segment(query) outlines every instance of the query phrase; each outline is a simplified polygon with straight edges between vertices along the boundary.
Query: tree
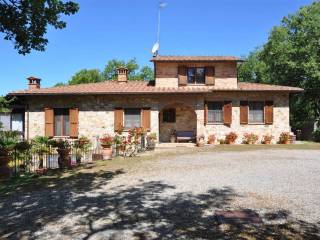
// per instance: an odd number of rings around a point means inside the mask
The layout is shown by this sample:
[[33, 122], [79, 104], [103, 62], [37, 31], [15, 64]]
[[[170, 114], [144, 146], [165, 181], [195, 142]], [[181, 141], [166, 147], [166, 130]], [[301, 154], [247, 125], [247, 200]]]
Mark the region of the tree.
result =
[[139, 68], [139, 66], [137, 63], [135, 58], [125, 62], [124, 60], [120, 60], [114, 59], [108, 61], [103, 72], [103, 75], [105, 79], [109, 80], [116, 79], [117, 77], [116, 69], [119, 67], [124, 67], [128, 68], [128, 79], [132, 79], [135, 77], [136, 73], [136, 72]]
[[154, 78], [154, 72], [152, 68], [148, 66], [143, 66], [140, 70], [136, 77], [137, 80], [153, 80]]
[[[262, 48], [255, 53], [251, 54], [247, 59], [248, 60], [244, 65], [239, 67], [239, 74], [243, 80], [251, 80], [252, 73], [263, 72], [263, 77], [252, 80], [258, 81], [304, 88], [306, 92], [294, 95], [291, 100], [291, 113], [292, 127], [299, 128], [307, 121], [317, 121], [320, 117], [320, 47], [319, 43], [320, 35], [320, 2], [315, 2], [310, 5], [300, 8], [298, 12], [283, 18], [280, 25], [273, 28], [266, 43]], [[253, 67], [249, 66], [254, 62]]]
[[257, 49], [250, 53], [248, 57], [246, 59], [245, 57], [245, 62], [240, 64], [238, 68], [238, 73], [239, 81], [253, 82], [260, 83], [266, 83], [270, 81], [270, 79], [267, 70], [266, 64], [262, 61], [260, 59], [261, 49], [257, 48]]
[[92, 83], [99, 82], [103, 81], [103, 78], [99, 70], [97, 69], [92, 69], [90, 70], [84, 69], [77, 72], [73, 75], [71, 79], [68, 83], [70, 85], [72, 85], [84, 83]]
[[13, 41], [15, 49], [17, 49], [19, 54], [27, 54], [31, 52], [31, 50], [44, 51], [48, 41], [44, 36], [47, 31], [47, 27], [50, 25], [57, 29], [62, 29], [66, 27], [66, 22], [60, 19], [62, 14], [67, 15], [75, 14], [79, 9], [79, 5], [71, 1], [65, 2], [58, 0], [0, 0], [0, 32], [4, 33], [4, 39]]
[[0, 96], [0, 113], [3, 112], [1, 113], [5, 112], [9, 112], [10, 111], [9, 107], [10, 103], [11, 103], [15, 100], [12, 98], [13, 99], [9, 99], [9, 100], [2, 96]]

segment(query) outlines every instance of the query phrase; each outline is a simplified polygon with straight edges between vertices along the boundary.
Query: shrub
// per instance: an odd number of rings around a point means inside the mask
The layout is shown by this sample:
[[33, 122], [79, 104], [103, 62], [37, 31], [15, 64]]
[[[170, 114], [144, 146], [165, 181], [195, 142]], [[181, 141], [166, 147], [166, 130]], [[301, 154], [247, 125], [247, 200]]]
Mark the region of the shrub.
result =
[[267, 134], [265, 135], [264, 135], [262, 139], [262, 143], [265, 144], [272, 142], [270, 141], [274, 138], [271, 134]]
[[279, 139], [279, 143], [282, 144], [286, 144], [290, 142], [290, 132], [282, 132], [280, 135]]
[[70, 147], [70, 143], [66, 140], [60, 139], [58, 140], [50, 140], [49, 142], [52, 147], [60, 149], [69, 149]]
[[243, 137], [243, 143], [248, 144], [255, 144], [258, 140], [258, 135], [257, 135], [253, 133], [245, 133]]
[[157, 140], [157, 134], [155, 133], [150, 133], [147, 137], [148, 140]]
[[208, 140], [209, 145], [210, 144], [214, 144], [216, 139], [215, 135], [213, 134], [211, 135], [209, 135]]
[[105, 134], [101, 139], [100, 137], [100, 142], [101, 146], [107, 148], [111, 147], [114, 141], [114, 139], [111, 135], [107, 134]]
[[312, 135], [313, 136], [313, 140], [316, 142], [320, 142], [320, 128], [319, 128], [315, 130]]
[[235, 142], [238, 137], [238, 135], [234, 132], [230, 132], [230, 133], [226, 135], [225, 139], [225, 143], [227, 144], [231, 144]]

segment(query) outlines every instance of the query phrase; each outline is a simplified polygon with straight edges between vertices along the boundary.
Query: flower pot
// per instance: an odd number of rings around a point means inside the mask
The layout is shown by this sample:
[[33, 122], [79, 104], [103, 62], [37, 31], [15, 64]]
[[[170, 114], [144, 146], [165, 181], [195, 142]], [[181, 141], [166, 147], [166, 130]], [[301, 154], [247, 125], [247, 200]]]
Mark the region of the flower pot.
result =
[[227, 142], [226, 140], [226, 144], [230, 144], [231, 145], [235, 144], [235, 141], [232, 140], [228, 140]]
[[271, 140], [266, 140], [265, 139], [264, 144], [268, 144], [266, 145], [271, 144]]
[[67, 148], [68, 149], [57, 149], [57, 151], [59, 155], [58, 162], [60, 170], [61, 169], [66, 168], [70, 168], [72, 167], [70, 153], [71, 149]]
[[170, 141], [171, 143], [175, 143], [176, 141], [176, 136], [175, 135], [171, 135], [170, 137]]
[[200, 138], [197, 143], [197, 146], [200, 147], [204, 147], [205, 143], [204, 139], [202, 138]]
[[147, 140], [147, 149], [150, 150], [154, 150], [155, 148], [156, 143], [155, 142], [154, 140]]
[[103, 159], [103, 160], [107, 160], [112, 158], [112, 147], [107, 147], [109, 148], [103, 147], [101, 151], [101, 152]]

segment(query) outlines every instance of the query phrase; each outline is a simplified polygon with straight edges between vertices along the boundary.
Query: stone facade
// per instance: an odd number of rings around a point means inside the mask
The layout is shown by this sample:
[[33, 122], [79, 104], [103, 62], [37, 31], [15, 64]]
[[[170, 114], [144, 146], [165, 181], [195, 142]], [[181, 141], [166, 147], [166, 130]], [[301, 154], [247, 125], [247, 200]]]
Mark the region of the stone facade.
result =
[[188, 67], [209, 67], [213, 66], [215, 69], [215, 86], [219, 87], [230, 88], [237, 88], [237, 63], [233, 61], [234, 62], [213, 62], [191, 63], [174, 63], [176, 62], [170, 63], [156, 63], [155, 67], [156, 85], [158, 87], [178, 87], [178, 66], [180, 65]]
[[[289, 118], [289, 95], [286, 93], [264, 92], [266, 93], [242, 92], [214, 92], [209, 94], [190, 94], [186, 95], [182, 94], [140, 95], [129, 95], [125, 97], [117, 95], [102, 95], [92, 96], [88, 95], [75, 97], [65, 96], [31, 96], [27, 98], [29, 108], [26, 112], [26, 119], [25, 123], [26, 135], [31, 139], [38, 135], [44, 135], [45, 132], [44, 107], [61, 108], [68, 108], [75, 107], [79, 108], [79, 136], [83, 135], [93, 139], [106, 133], [114, 134], [114, 108], [118, 107], [127, 108], [151, 108], [151, 132], [157, 133], [159, 139], [163, 141], [168, 141], [168, 133], [171, 129], [180, 130], [195, 130], [197, 135], [204, 134], [206, 138], [211, 134], [215, 134], [217, 138], [224, 138], [227, 133], [234, 131], [239, 134], [238, 143], [240, 142], [244, 133], [251, 132], [258, 134], [260, 138], [265, 134], [269, 133], [275, 136], [276, 141], [282, 131], [290, 131]], [[240, 109], [239, 105], [241, 100], [260, 100], [258, 101], [270, 100], [274, 100], [274, 120], [272, 125], [256, 124], [240, 125]], [[225, 100], [232, 100], [232, 124], [228, 126], [221, 124], [204, 124], [204, 101], [223, 101]], [[169, 107], [175, 107], [177, 115], [175, 124], [162, 122], [162, 110]]]

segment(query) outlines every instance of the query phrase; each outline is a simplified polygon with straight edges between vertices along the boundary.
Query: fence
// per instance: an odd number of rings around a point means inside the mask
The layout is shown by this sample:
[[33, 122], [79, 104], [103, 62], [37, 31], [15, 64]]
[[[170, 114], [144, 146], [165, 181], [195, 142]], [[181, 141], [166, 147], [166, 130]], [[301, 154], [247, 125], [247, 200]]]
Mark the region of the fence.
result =
[[[15, 148], [11, 153], [11, 160], [9, 164], [14, 175], [24, 172], [35, 172], [39, 169], [55, 169], [59, 168], [58, 160], [59, 156], [57, 149], [48, 144], [49, 145], [44, 145], [38, 150], [28, 150], [24, 152], [18, 151]], [[81, 150], [75, 146], [74, 142], [70, 142], [70, 151], [71, 165], [77, 165], [77, 160], [81, 163], [88, 163], [93, 161], [96, 156], [100, 154], [100, 146], [92, 146], [85, 150]]]

